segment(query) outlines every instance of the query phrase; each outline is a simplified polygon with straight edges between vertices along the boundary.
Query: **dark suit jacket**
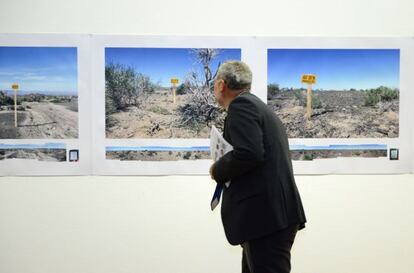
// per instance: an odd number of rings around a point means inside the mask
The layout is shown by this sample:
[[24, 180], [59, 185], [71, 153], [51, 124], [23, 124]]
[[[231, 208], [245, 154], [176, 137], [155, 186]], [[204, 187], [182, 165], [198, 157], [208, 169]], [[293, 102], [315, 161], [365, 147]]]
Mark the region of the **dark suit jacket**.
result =
[[213, 175], [217, 183], [231, 182], [229, 187], [224, 186], [221, 209], [222, 220], [226, 236], [230, 244], [235, 245], [270, 234], [278, 230], [297, 224], [301, 230], [306, 220], [300, 196], [295, 183], [291, 161], [287, 135], [284, 127], [279, 119], [270, 108], [257, 97], [250, 93], [243, 93], [232, 101], [229, 106], [224, 128], [224, 138], [233, 146], [234, 150], [226, 154], [214, 164]]

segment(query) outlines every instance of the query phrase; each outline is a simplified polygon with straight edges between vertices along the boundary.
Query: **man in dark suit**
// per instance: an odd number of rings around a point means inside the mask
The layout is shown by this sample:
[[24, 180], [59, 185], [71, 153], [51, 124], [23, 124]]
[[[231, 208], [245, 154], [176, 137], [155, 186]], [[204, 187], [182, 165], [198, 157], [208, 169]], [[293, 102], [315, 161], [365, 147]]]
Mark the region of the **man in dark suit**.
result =
[[[225, 139], [232, 145], [234, 150], [226, 154], [213, 164], [210, 169], [210, 175], [223, 189], [221, 212], [222, 220], [226, 236], [231, 245], [241, 245], [243, 249], [242, 266], [242, 273], [280, 273], [290, 272], [290, 251], [296, 235], [297, 230], [304, 228], [306, 220], [300, 196], [296, 186], [290, 156], [288, 140], [284, 126], [272, 110], [256, 96], [250, 93], [252, 74], [248, 66], [242, 62], [236, 61], [230, 61], [221, 65], [217, 73], [214, 85], [214, 94], [218, 103], [227, 111], [223, 134]], [[224, 185], [227, 181], [231, 181], [229, 186]]]

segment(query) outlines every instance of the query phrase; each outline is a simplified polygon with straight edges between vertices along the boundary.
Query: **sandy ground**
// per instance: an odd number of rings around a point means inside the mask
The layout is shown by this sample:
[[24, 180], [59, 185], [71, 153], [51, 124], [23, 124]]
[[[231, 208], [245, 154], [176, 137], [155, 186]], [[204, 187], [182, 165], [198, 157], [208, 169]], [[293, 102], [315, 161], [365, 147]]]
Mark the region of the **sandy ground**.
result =
[[199, 132], [194, 131], [179, 125], [179, 118], [178, 107], [184, 105], [187, 99], [187, 95], [177, 95], [175, 105], [173, 99], [171, 92], [162, 90], [159, 90], [152, 93], [140, 107], [129, 107], [126, 111], [115, 113], [110, 116], [110, 123], [106, 125], [106, 138], [209, 138], [210, 127], [206, 126]]
[[22, 159], [33, 159], [41, 161], [51, 161], [56, 162], [61, 161], [66, 161], [66, 149], [2, 149], [0, 152], [0, 160], [11, 159], [15, 158]]
[[111, 151], [106, 153], [106, 158], [113, 160], [121, 160], [144, 161], [168, 161], [187, 160], [210, 159], [210, 153], [202, 151], [185, 151], [181, 152], [173, 151]]
[[292, 160], [301, 160], [299, 161], [305, 160], [324, 159], [328, 158], [349, 157], [363, 157], [368, 158], [383, 157], [387, 157], [387, 150], [356, 150], [352, 151], [346, 150], [325, 150], [327, 151], [321, 150], [316, 151], [309, 150], [311, 151], [305, 150], [307, 151], [291, 151]]
[[[18, 138], [18, 130], [19, 128], [14, 126], [14, 112], [10, 111], [0, 111], [0, 139], [14, 139]], [[25, 118], [25, 114], [19, 111], [18, 110], [17, 116], [18, 120], [18, 124], [20, 124]]]
[[292, 92], [286, 92], [267, 102], [272, 107], [277, 115], [282, 121], [286, 127], [289, 138], [394, 138], [399, 136], [399, 104], [398, 100], [381, 103], [375, 106], [363, 106], [363, 93], [351, 91], [327, 91], [316, 93], [322, 104], [321, 108], [313, 110], [313, 116], [309, 119], [305, 119], [306, 108], [300, 105], [299, 101], [295, 98]]
[[4, 111], [0, 112], [0, 138], [31, 139], [57, 139], [78, 138], [78, 112], [63, 104], [58, 104], [47, 102], [23, 102], [26, 109], [25, 111], [18, 111], [18, 128], [14, 128], [14, 115], [13, 111]]

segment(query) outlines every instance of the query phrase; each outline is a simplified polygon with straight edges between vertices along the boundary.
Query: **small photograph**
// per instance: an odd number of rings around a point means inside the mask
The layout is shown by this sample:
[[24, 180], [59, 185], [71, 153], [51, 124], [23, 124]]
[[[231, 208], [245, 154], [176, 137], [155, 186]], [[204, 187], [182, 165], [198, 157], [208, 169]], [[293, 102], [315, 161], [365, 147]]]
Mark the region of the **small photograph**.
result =
[[180, 147], [156, 146], [142, 146], [134, 147], [114, 146], [106, 147], [106, 159], [112, 160], [131, 161], [173, 161], [190, 160], [211, 159], [209, 146]]
[[78, 162], [79, 160], [79, 150], [75, 149], [71, 149], [73, 150], [69, 150], [69, 162]]
[[116, 139], [137, 138], [156, 138], [160, 139], [181, 138], [208, 138], [212, 124], [221, 129], [224, 119], [224, 114], [215, 101], [213, 90], [215, 75], [220, 64], [228, 60], [241, 60], [241, 49], [201, 48], [105, 48], [105, 86], [106, 138]]
[[351, 157], [374, 158], [387, 157], [387, 145], [377, 144], [364, 144], [362, 145], [339, 145], [317, 146], [293, 145], [290, 147], [291, 155], [292, 160], [303, 161], [311, 161], [317, 159], [323, 159], [345, 157]]
[[65, 144], [57, 143], [49, 143], [47, 144], [38, 145], [34, 144], [0, 144], [0, 160], [21, 159], [35, 160], [39, 161], [62, 162], [66, 162], [66, 148]]
[[78, 103], [77, 80], [77, 48], [67, 47], [0, 47], [0, 139], [71, 139], [78, 138]]
[[390, 150], [389, 157], [390, 160], [398, 160], [399, 158], [399, 149], [395, 148], [391, 148]]
[[268, 104], [285, 124], [289, 138], [397, 138], [399, 134], [399, 113], [400, 49], [268, 49]]

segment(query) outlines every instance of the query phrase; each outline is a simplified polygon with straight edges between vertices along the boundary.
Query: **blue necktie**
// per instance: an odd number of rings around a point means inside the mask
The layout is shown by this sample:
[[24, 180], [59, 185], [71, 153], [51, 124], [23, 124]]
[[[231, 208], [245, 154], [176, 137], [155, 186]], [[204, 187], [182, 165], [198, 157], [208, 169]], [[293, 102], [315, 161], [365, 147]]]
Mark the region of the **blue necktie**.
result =
[[214, 210], [219, 203], [221, 195], [223, 188], [223, 184], [217, 184], [211, 201], [211, 210]]

